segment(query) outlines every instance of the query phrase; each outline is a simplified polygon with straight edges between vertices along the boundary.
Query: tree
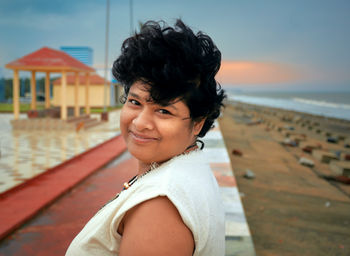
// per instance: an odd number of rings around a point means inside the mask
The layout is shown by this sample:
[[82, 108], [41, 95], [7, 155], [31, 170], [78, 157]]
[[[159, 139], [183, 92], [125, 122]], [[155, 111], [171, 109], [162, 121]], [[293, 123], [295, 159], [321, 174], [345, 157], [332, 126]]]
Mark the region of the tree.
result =
[[13, 88], [12, 83], [13, 85], [13, 79], [11, 78], [9, 79], [5, 79], [5, 99], [12, 99], [13, 95]]

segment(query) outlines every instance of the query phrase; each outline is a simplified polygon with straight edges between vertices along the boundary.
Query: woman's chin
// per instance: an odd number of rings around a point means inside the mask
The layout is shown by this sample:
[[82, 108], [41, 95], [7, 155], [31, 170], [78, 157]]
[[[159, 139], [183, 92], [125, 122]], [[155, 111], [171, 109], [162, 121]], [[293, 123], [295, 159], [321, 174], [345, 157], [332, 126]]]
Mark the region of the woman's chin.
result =
[[159, 157], [159, 154], [154, 154], [150, 155], [145, 153], [144, 151], [142, 152], [129, 150], [129, 153], [136, 159], [144, 164], [149, 164], [156, 163], [160, 164], [170, 159], [172, 157]]
[[141, 151], [139, 150], [135, 150], [129, 149], [129, 153], [135, 158], [139, 161], [145, 163], [151, 163], [156, 162], [157, 159], [156, 158], [151, 156], [144, 151], [146, 150]]

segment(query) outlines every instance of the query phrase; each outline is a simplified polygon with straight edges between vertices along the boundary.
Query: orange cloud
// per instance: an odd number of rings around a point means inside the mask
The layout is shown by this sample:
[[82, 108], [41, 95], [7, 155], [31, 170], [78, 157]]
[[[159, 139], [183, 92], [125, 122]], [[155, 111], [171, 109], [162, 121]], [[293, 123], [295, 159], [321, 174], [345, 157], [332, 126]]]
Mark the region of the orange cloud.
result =
[[300, 75], [292, 68], [286, 65], [281, 64], [264, 62], [244, 61], [222, 61], [221, 66], [216, 78], [221, 84], [262, 84], [285, 83], [295, 81], [299, 79]]

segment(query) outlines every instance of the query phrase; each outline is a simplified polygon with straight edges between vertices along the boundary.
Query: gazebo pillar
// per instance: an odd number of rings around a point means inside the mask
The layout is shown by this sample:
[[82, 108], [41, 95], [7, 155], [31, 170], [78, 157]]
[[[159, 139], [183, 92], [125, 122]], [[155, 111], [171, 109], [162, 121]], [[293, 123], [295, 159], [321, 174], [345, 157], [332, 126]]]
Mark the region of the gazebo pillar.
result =
[[67, 98], [66, 100], [67, 82], [66, 71], [62, 71], [61, 88], [61, 120], [66, 120], [67, 118]]
[[89, 91], [90, 79], [90, 75], [88, 71], [86, 74], [86, 80], [85, 97], [85, 111], [88, 116], [90, 114], [90, 110], [89, 95]]
[[36, 76], [35, 78], [36, 71], [32, 71], [31, 76], [31, 110], [36, 110]]
[[50, 108], [50, 72], [46, 72], [45, 83], [45, 107], [46, 109]]
[[79, 74], [77, 71], [75, 74], [75, 80], [74, 95], [75, 99], [74, 100], [74, 116], [77, 117], [80, 115], [79, 106]]
[[20, 106], [19, 99], [19, 72], [16, 68], [14, 71], [13, 89], [13, 105], [14, 115], [14, 119], [17, 120], [19, 119]]

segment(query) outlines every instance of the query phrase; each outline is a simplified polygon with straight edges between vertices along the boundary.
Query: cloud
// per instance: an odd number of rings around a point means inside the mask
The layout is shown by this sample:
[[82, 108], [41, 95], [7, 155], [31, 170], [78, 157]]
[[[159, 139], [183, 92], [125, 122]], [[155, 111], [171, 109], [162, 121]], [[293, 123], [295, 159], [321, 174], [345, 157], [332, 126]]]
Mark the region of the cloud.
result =
[[303, 75], [290, 66], [283, 64], [267, 62], [245, 61], [227, 61], [222, 61], [221, 67], [216, 77], [217, 80], [222, 84], [230, 85], [255, 84], [275, 84], [288, 83], [293, 82], [299, 80]]
[[308, 71], [306, 72], [305, 73], [305, 78], [304, 76], [305, 81], [312, 83], [317, 83], [330, 84], [328, 85], [335, 84], [348, 84], [349, 86], [350, 80], [350, 75], [349, 70], [347, 65], [339, 67], [335, 68], [337, 69], [326, 67], [308, 67], [304, 69]]

